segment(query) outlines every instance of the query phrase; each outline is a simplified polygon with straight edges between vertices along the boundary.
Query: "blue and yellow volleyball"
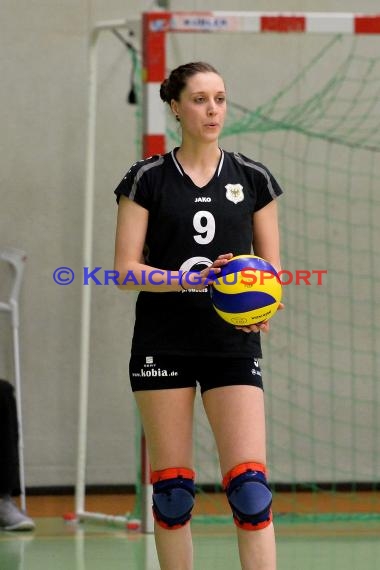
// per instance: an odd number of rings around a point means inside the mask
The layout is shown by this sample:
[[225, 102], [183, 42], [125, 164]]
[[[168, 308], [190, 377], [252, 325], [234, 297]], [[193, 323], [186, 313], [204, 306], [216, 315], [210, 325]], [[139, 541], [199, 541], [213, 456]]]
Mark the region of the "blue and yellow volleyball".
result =
[[239, 255], [231, 259], [221, 270], [217, 275], [210, 289], [213, 306], [220, 317], [230, 324], [237, 326], [244, 326], [258, 323], [270, 319], [276, 313], [282, 297], [282, 285], [275, 268], [267, 261], [255, 255]]

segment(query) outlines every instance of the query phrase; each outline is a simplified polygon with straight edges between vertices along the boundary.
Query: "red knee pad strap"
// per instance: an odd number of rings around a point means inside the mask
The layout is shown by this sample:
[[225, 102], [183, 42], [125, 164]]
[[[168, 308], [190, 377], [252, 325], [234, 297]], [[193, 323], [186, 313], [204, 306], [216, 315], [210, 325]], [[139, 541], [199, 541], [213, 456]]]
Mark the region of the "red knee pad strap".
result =
[[267, 470], [265, 465], [261, 463], [255, 462], [246, 462], [236, 466], [229, 471], [223, 478], [223, 482], [222, 482], [224, 490], [225, 490], [232, 479], [242, 474], [249, 470], [262, 472], [267, 477]]
[[270, 517], [266, 520], [253, 526], [249, 523], [244, 523], [238, 520], [235, 516], [233, 517], [234, 523], [238, 528], [249, 531], [254, 531], [261, 530], [265, 528], [271, 524], [273, 519], [272, 510], [273, 509], [270, 509], [269, 516]]
[[180, 477], [193, 480], [195, 479], [195, 471], [191, 469], [187, 468], [181, 468], [175, 467], [173, 468], [168, 468], [160, 470], [154, 471], [151, 474], [151, 483], [154, 484], [160, 481]]

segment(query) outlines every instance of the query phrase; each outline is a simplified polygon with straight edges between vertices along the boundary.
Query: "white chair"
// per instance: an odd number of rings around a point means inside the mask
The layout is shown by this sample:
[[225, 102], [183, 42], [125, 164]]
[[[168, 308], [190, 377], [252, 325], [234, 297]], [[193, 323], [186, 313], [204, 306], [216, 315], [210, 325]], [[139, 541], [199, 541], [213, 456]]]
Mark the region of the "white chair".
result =
[[13, 344], [14, 368], [14, 382], [16, 402], [18, 418], [19, 436], [20, 490], [21, 491], [20, 500], [21, 510], [26, 511], [25, 475], [24, 464], [24, 444], [22, 420], [21, 389], [20, 366], [19, 329], [19, 298], [25, 263], [27, 258], [25, 252], [14, 248], [0, 248], [0, 260], [8, 263], [11, 267], [13, 278], [12, 286], [9, 297], [7, 301], [0, 301], [0, 311], [9, 313], [11, 317]]

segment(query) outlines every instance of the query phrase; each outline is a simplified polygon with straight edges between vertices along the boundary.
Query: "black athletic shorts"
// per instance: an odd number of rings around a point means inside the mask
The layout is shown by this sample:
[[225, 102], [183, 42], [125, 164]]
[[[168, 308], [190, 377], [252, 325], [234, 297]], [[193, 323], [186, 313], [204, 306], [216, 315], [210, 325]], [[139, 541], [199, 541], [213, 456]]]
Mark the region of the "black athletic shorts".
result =
[[236, 385], [248, 385], [263, 388], [261, 369], [257, 358], [229, 358], [207, 357], [195, 357], [171, 355], [159, 355], [151, 356], [131, 355], [129, 370], [132, 391], [168, 389], [175, 388], [196, 387], [198, 381], [202, 393], [213, 388]]

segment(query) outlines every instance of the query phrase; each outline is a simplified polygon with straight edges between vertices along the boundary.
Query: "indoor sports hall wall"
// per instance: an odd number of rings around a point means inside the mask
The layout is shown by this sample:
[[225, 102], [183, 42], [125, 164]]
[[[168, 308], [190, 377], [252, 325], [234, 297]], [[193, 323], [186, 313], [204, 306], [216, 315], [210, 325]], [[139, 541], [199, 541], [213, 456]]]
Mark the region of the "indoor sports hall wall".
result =
[[[24, 429], [27, 486], [72, 486], [75, 480], [78, 412], [82, 254], [87, 104], [87, 39], [92, 22], [128, 18], [137, 34], [133, 41], [139, 48], [139, 29], [136, 23], [142, 8], [147, 9], [154, 3], [134, 0], [83, 0], [19, 1], [3, 0], [0, 10], [1, 22], [7, 22], [0, 35], [1, 88], [0, 104], [0, 245], [24, 249], [28, 256], [20, 307]], [[121, 293], [112, 287], [92, 285], [92, 308], [88, 464], [87, 482], [91, 484], [132, 484], [135, 480], [135, 428], [134, 409], [128, 383], [128, 361], [133, 318], [133, 295]], [[131, 59], [124, 46], [110, 33], [104, 33], [99, 42], [96, 186], [93, 246], [93, 265], [112, 270], [116, 208], [112, 192], [132, 162], [139, 158], [136, 154], [137, 122], [135, 108], [125, 103], [130, 86]], [[174, 35], [168, 41], [168, 63], [170, 68], [190, 59], [205, 59], [214, 64], [225, 78], [231, 100], [251, 109], [264, 103], [280, 90], [315, 51], [319, 38], [305, 44], [302, 35], [285, 38], [235, 36], [219, 42], [215, 36]], [[170, 1], [170, 10], [341, 11], [343, 3], [338, 0], [262, 0], [254, 2], [248, 0]], [[9, 322], [0, 313], [0, 377], [13, 379]], [[51, 275], [60, 266], [70, 266], [77, 276], [70, 286], [57, 286]], [[371, 0], [346, 0], [344, 11], [373, 12], [376, 8]], [[256, 157], [255, 142], [230, 138], [225, 145], [242, 144], [241, 152]], [[371, 428], [364, 416], [361, 437], [365, 440]], [[1, 291], [5, 288], [6, 267], [0, 265]], [[259, 158], [276, 173], [269, 154]], [[305, 422], [304, 430], [313, 428]]]

